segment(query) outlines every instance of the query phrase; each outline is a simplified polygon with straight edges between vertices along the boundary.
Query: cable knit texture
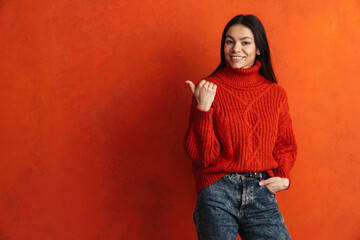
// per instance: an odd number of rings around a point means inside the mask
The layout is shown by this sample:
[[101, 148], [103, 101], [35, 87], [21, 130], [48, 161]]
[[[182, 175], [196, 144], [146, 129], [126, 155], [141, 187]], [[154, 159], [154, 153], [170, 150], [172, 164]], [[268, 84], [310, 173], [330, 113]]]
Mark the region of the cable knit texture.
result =
[[203, 111], [198, 108], [196, 98], [192, 95], [189, 124], [184, 139], [183, 146], [186, 153], [192, 162], [192, 172], [195, 178], [195, 187], [197, 192], [210, 185], [230, 172], [253, 172], [266, 171], [271, 177], [276, 176], [288, 178], [291, 185], [290, 172], [295, 162], [297, 153], [297, 147], [292, 126], [292, 121], [289, 110], [287, 95], [283, 87], [264, 78], [259, 72], [261, 65], [258, 59], [252, 67], [245, 69], [234, 69], [226, 61], [226, 66], [214, 75], [204, 79], [217, 85], [215, 98], [209, 111]]

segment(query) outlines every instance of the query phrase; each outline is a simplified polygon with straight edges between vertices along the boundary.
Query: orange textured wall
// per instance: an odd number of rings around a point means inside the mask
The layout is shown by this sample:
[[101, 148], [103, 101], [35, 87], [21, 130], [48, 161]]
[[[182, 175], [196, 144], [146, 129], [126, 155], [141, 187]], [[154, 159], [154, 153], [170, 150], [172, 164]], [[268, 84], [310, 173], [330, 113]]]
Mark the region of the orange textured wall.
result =
[[182, 141], [187, 125], [191, 95], [185, 80], [197, 81], [211, 73], [219, 62], [220, 37], [226, 22], [238, 14], [253, 14], [259, 17], [266, 29], [275, 70], [280, 83], [287, 91], [299, 150], [297, 161], [292, 171], [292, 186], [290, 191], [278, 193], [277, 198], [286, 223], [294, 240], [360, 239], [359, 183], [360, 157], [359, 95], [360, 17], [360, 4], [358, 0], [328, 1], [227, 1], [159, 1], [69, 0], [59, 1], [31, 0], [0, 1], [0, 158], [0, 240], [66, 239], [196, 239], [196, 234], [192, 216], [196, 198], [190, 161], [182, 149]]

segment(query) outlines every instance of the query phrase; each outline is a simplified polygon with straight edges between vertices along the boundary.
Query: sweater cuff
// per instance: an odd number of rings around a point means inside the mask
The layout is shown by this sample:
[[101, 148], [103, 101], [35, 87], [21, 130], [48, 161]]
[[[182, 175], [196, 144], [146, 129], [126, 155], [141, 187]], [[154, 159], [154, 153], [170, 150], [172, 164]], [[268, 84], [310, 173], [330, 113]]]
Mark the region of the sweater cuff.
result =
[[196, 104], [193, 103], [192, 106], [192, 113], [195, 126], [201, 129], [206, 126], [212, 125], [213, 119], [213, 113], [214, 109], [211, 105], [211, 107], [209, 111], [204, 111], [198, 108]]

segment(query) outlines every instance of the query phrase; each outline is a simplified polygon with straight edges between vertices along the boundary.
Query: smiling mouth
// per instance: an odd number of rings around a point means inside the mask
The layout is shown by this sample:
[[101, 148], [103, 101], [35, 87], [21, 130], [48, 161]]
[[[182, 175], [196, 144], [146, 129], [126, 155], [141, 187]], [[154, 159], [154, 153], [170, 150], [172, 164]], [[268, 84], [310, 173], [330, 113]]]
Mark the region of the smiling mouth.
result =
[[241, 60], [245, 58], [246, 57], [239, 57], [231, 56], [230, 55], [231, 59], [236, 60]]

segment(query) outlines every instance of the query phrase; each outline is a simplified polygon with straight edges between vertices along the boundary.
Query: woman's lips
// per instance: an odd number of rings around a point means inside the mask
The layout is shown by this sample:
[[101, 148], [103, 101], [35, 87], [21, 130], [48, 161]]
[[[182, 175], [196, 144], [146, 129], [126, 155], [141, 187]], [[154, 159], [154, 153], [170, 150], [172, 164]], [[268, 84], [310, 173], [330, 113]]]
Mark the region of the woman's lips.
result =
[[240, 60], [245, 59], [245, 57], [240, 57], [230, 56], [233, 61], [242, 61]]

